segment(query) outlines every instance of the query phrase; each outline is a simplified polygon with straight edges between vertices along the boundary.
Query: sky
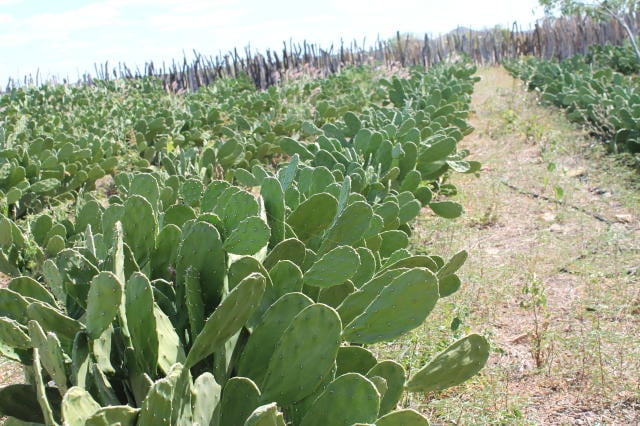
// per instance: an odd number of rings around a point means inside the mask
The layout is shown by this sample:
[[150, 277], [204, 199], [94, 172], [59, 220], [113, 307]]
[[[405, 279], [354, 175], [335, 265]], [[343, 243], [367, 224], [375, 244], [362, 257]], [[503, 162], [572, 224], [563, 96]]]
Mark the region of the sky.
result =
[[157, 64], [193, 57], [193, 50], [208, 56], [227, 52], [235, 47], [242, 51], [249, 45], [254, 52], [281, 48], [283, 41], [308, 41], [324, 47], [354, 40], [372, 42], [378, 39], [389, 39], [398, 31], [422, 36], [443, 34], [459, 26], [476, 29], [491, 28], [497, 25], [508, 27], [515, 21], [527, 27], [544, 15], [536, 0], [327, 0], [321, 1], [287, 0], [0, 0], [0, 87], [11, 77], [18, 78], [39, 72], [40, 76], [76, 79], [85, 72], [93, 72], [95, 63], [126, 63], [131, 69], [153, 60]]

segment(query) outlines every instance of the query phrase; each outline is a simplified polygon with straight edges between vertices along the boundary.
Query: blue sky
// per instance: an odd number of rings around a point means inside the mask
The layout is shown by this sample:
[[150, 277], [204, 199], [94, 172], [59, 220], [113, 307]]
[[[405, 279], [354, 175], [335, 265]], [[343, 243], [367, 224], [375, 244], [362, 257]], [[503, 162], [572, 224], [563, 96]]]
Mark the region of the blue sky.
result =
[[528, 25], [543, 15], [535, 0], [369, 0], [365, 1], [331, 0], [310, 2], [302, 0], [248, 0], [242, 1], [219, 0], [0, 0], [0, 85], [4, 85], [9, 77], [19, 77], [39, 71], [44, 76], [69, 76], [72, 80], [86, 71], [93, 71], [95, 63], [127, 63], [131, 68], [151, 60], [157, 63], [182, 58], [185, 51], [189, 57], [194, 49], [206, 55], [213, 55], [236, 47], [242, 50], [250, 44], [252, 49], [279, 48], [285, 40], [316, 42], [325, 47], [340, 41], [387, 39], [398, 31], [419, 34], [442, 34], [460, 25], [479, 29], [498, 25], [507, 26], [516, 21]]

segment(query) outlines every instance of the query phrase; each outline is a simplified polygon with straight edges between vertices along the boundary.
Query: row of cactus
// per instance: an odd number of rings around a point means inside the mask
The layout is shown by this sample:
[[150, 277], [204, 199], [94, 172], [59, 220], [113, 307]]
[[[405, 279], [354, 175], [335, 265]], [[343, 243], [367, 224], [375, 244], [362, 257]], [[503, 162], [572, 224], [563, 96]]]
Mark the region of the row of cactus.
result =
[[[162, 88], [160, 82], [151, 79], [132, 81], [96, 82], [96, 86], [51, 86], [17, 89], [0, 96], [0, 193], [3, 208], [14, 218], [40, 211], [52, 204], [64, 203], [80, 189], [92, 189], [96, 181], [107, 173], [113, 173], [115, 167], [145, 167], [150, 163], [160, 165], [165, 157], [175, 150], [182, 151], [182, 159], [201, 153], [203, 145], [215, 146], [216, 162], [225, 168], [237, 165], [245, 159], [265, 162], [276, 153], [274, 142], [277, 136], [294, 136], [300, 129], [300, 124], [309, 114], [309, 108], [301, 101], [302, 93], [317, 83], [295, 84], [259, 92], [246, 79], [221, 80], [195, 94], [187, 94], [179, 105]], [[324, 84], [327, 95], [332, 97], [333, 109], [340, 103], [340, 109], [359, 111], [372, 101], [372, 93], [377, 90], [375, 73], [363, 68], [328, 80], [344, 82], [357, 75], [362, 88], [356, 97], [352, 86], [341, 84]]]
[[[197, 159], [210, 148], [217, 154], [218, 145], [186, 148], [155, 166], [145, 161], [147, 172], [117, 173], [112, 196], [100, 201], [89, 191], [75, 198], [72, 221], [45, 213], [18, 223], [4, 217], [0, 222], [0, 268], [15, 277], [0, 293], [0, 354], [24, 365], [26, 383], [0, 388], [0, 414], [8, 416], [7, 424], [211, 424], [215, 425], [354, 424], [400, 425], [429, 423], [419, 412], [396, 408], [404, 392], [433, 392], [461, 383], [477, 373], [487, 361], [489, 349], [485, 338], [472, 334], [450, 346], [409, 377], [397, 361], [378, 360], [366, 346], [395, 339], [422, 324], [439, 300], [460, 289], [457, 272], [467, 258], [464, 251], [447, 260], [435, 255], [414, 255], [409, 249], [410, 223], [426, 205], [439, 215], [454, 217], [461, 207], [433, 199], [433, 193], [445, 186], [443, 176], [421, 179], [413, 186], [397, 176], [382, 181], [380, 162], [386, 162], [384, 155], [368, 156], [355, 143], [362, 131], [406, 149], [408, 141], [428, 152], [434, 140], [423, 140], [419, 129], [436, 122], [453, 139], [463, 132], [464, 98], [438, 120], [426, 103], [425, 80], [415, 74], [411, 85], [395, 79], [375, 96], [404, 90], [403, 103], [375, 108], [337, 115], [330, 111], [299, 141], [284, 135], [311, 153], [354, 153], [348, 164], [319, 164], [322, 155], [307, 158], [297, 152], [275, 172], [258, 161], [247, 169], [225, 164], [222, 175], [244, 186], [217, 179], [183, 158], [190, 149]], [[465, 161], [452, 151], [438, 160], [452, 169]], [[360, 128], [353, 134], [339, 133], [357, 120]], [[28, 250], [33, 265], [15, 265]], [[419, 139], [404, 139], [405, 129], [420, 133]], [[339, 108], [349, 108], [355, 101], [347, 96]], [[164, 136], [146, 138], [147, 149]], [[390, 161], [395, 168], [404, 157], [395, 155]], [[416, 164], [403, 170], [421, 174]], [[223, 122], [214, 112], [211, 122]], [[140, 134], [150, 130], [139, 123]]]
[[[44, 284], [27, 277], [17, 277], [0, 294], [3, 318], [0, 334], [4, 355], [23, 363], [33, 381], [28, 385], [12, 385], [0, 391], [0, 411], [23, 421], [57, 424], [63, 418], [69, 424], [122, 421], [144, 424], [250, 424], [263, 416], [297, 424], [402, 424], [410, 418], [425, 420], [413, 411], [394, 411], [403, 391], [422, 392], [438, 390], [461, 383], [482, 368], [489, 352], [485, 339], [473, 334], [454, 344], [407, 380], [403, 367], [392, 361], [378, 361], [363, 345], [391, 340], [422, 324], [439, 299], [456, 291], [460, 282], [455, 273], [467, 257], [463, 251], [446, 262], [436, 256], [413, 256], [406, 250], [408, 241], [401, 231], [386, 231], [373, 208], [359, 197], [344, 197], [341, 210], [337, 199], [327, 192], [315, 193], [289, 213], [281, 181], [289, 181], [285, 173], [265, 178], [258, 196], [219, 180], [205, 189], [196, 218], [157, 227], [170, 209], [160, 216], [152, 204], [154, 200], [130, 193], [122, 205], [109, 206], [120, 211], [119, 219], [109, 228], [111, 214], [102, 215], [102, 230], [111, 229], [111, 242], [103, 253], [90, 244], [62, 251], [44, 264]], [[273, 220], [278, 192], [284, 214], [283, 235], [274, 239], [268, 221]], [[343, 403], [347, 394], [358, 395], [343, 411], [329, 409]], [[147, 180], [150, 175], [136, 175], [132, 182]], [[106, 241], [105, 235], [97, 233], [89, 238]], [[213, 191], [220, 195], [204, 199]], [[299, 184], [295, 176], [289, 185]]]
[[[636, 75], [625, 75], [616, 71], [605, 62], [590, 63], [582, 56], [575, 56], [560, 63], [532, 58], [508, 63], [505, 66], [510, 73], [526, 82], [530, 90], [540, 91], [542, 100], [566, 110], [567, 116], [570, 120], [586, 126], [591, 132], [605, 141], [608, 149], [613, 152], [629, 152], [633, 154], [640, 154], [640, 91], [638, 87]], [[637, 63], [636, 58], [632, 55], [632, 62]], [[603, 55], [602, 51], [597, 55]]]
[[[257, 185], [274, 155], [297, 154], [310, 164], [331, 169], [334, 179], [326, 169], [324, 174], [335, 187], [349, 176], [352, 191], [364, 195], [369, 201], [376, 202], [393, 193], [412, 193], [416, 200], [407, 206], [428, 205], [437, 215], [452, 218], [462, 213], [462, 207], [438, 196], [455, 193], [456, 187], [446, 182], [449, 171], [476, 172], [480, 164], [466, 159], [467, 152], [455, 149], [458, 142], [473, 129], [465, 122], [472, 87], [474, 67], [455, 66], [433, 68], [427, 73], [412, 72], [410, 79], [379, 80], [378, 90], [339, 96], [355, 79], [371, 78], [371, 73], [351, 70], [328, 79], [308, 82], [301, 87], [272, 88], [265, 92], [257, 92], [241, 81], [226, 87], [222, 83], [192, 95], [189, 113], [159, 109], [153, 119], [135, 121], [132, 133], [137, 155], [154, 157], [165, 172], [173, 176], [163, 190], [162, 199], [164, 205], [170, 206], [176, 198], [187, 193], [187, 205], [191, 202], [188, 189], [182, 192], [183, 184], [198, 192], [198, 187], [222, 176], [243, 185]], [[0, 254], [0, 271], [14, 275], [18, 272], [34, 273], [29, 266], [42, 264], [43, 254], [52, 256], [66, 246], [71, 246], [84, 230], [83, 226], [77, 227], [62, 217], [50, 233], [53, 213], [26, 222], [36, 222], [22, 230], [27, 244], [6, 244]], [[318, 111], [312, 121], [295, 120], [295, 125], [287, 125], [289, 133], [283, 131], [283, 121], [291, 121], [292, 108], [278, 107], [283, 96], [300, 101], [300, 93], [317, 93]], [[96, 200], [83, 186], [82, 197], [76, 197], [73, 213], [81, 224], [88, 223], [87, 216], [95, 218]], [[216, 137], [220, 142], [204, 145], [202, 138], [190, 138], [193, 130]], [[205, 109], [203, 100], [213, 95], [224, 96], [224, 102]], [[386, 106], [360, 106], [367, 95]], [[159, 170], [142, 157], [136, 167], [150, 170]], [[141, 84], [143, 94], [154, 88]], [[336, 96], [335, 102], [329, 105], [328, 96]], [[248, 120], [253, 120], [261, 125], [250, 125]], [[298, 140], [280, 134], [298, 136]], [[222, 111], [233, 111], [228, 116]], [[27, 237], [33, 229], [33, 238]]]

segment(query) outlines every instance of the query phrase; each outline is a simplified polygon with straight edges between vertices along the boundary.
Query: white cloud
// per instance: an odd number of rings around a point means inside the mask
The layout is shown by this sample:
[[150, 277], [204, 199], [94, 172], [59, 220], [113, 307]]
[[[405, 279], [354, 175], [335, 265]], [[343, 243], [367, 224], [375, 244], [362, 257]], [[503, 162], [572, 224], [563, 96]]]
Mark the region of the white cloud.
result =
[[207, 29], [214, 30], [219, 27], [232, 28], [241, 23], [241, 19], [244, 15], [243, 11], [238, 9], [224, 8], [218, 8], [220, 9], [201, 11], [196, 14], [185, 13], [181, 9], [180, 13], [170, 13], [151, 16], [148, 21], [154, 30], [161, 31], [175, 32], [177, 31]]
[[113, 25], [119, 16], [119, 11], [117, 8], [105, 3], [92, 3], [77, 9], [56, 13], [47, 13], [31, 16], [24, 21], [32, 30], [48, 32], [47, 31], [57, 30], [68, 33], [75, 31]]
[[[322, 2], [310, 2], [295, 0], [240, 0], [90, 0], [72, 10], [56, 8], [54, 12], [42, 13], [35, 7], [1, 8], [6, 5], [17, 5], [25, 0], [0, 0], [0, 46], [3, 56], [0, 66], [0, 85], [10, 75], [15, 76], [38, 69], [61, 74], [92, 71], [94, 62], [116, 64], [121, 61], [134, 68], [152, 59], [158, 66], [163, 59], [169, 64], [174, 58], [180, 63], [184, 51], [189, 58], [193, 49], [205, 55], [215, 55], [237, 47], [242, 54], [249, 43], [253, 52], [281, 48], [284, 41], [317, 43], [326, 48], [332, 43], [338, 47], [341, 38], [347, 44], [353, 40], [373, 42], [378, 35], [382, 38], [392, 37], [396, 30], [418, 34], [446, 32], [458, 26], [507, 24], [514, 19], [521, 19], [537, 0], [492, 0], [485, 2], [467, 0], [397, 0], [370, 0], [366, 2], [343, 0], [326, 0]], [[22, 17], [29, 8], [32, 16]], [[35, 1], [27, 4], [41, 4]]]

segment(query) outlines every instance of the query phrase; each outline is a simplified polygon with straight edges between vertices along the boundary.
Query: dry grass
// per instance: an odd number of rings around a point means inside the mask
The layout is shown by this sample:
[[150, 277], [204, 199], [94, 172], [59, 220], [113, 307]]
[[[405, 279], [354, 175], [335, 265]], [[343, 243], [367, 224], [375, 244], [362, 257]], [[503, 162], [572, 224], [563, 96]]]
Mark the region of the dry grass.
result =
[[[640, 245], [640, 179], [609, 157], [604, 157], [584, 133], [571, 126], [557, 110], [543, 107], [501, 68], [482, 69], [474, 98], [472, 123], [477, 130], [462, 143], [484, 166], [479, 176], [457, 175], [452, 180], [461, 188], [457, 198], [465, 206], [466, 215], [456, 221], [445, 221], [426, 214], [414, 233], [415, 249], [449, 256], [464, 247], [471, 255], [462, 272], [463, 288], [455, 295], [442, 301], [426, 325], [409, 336], [402, 344], [379, 349], [402, 354], [407, 365], [414, 368], [457, 336], [472, 330], [487, 334], [493, 345], [492, 357], [482, 374], [463, 386], [438, 395], [413, 396], [405, 403], [420, 408], [437, 424], [638, 424], [640, 420]], [[447, 326], [455, 317], [462, 321], [462, 327], [454, 332]], [[568, 205], [605, 217], [607, 224]], [[538, 198], [516, 191], [512, 187], [547, 198]]]

